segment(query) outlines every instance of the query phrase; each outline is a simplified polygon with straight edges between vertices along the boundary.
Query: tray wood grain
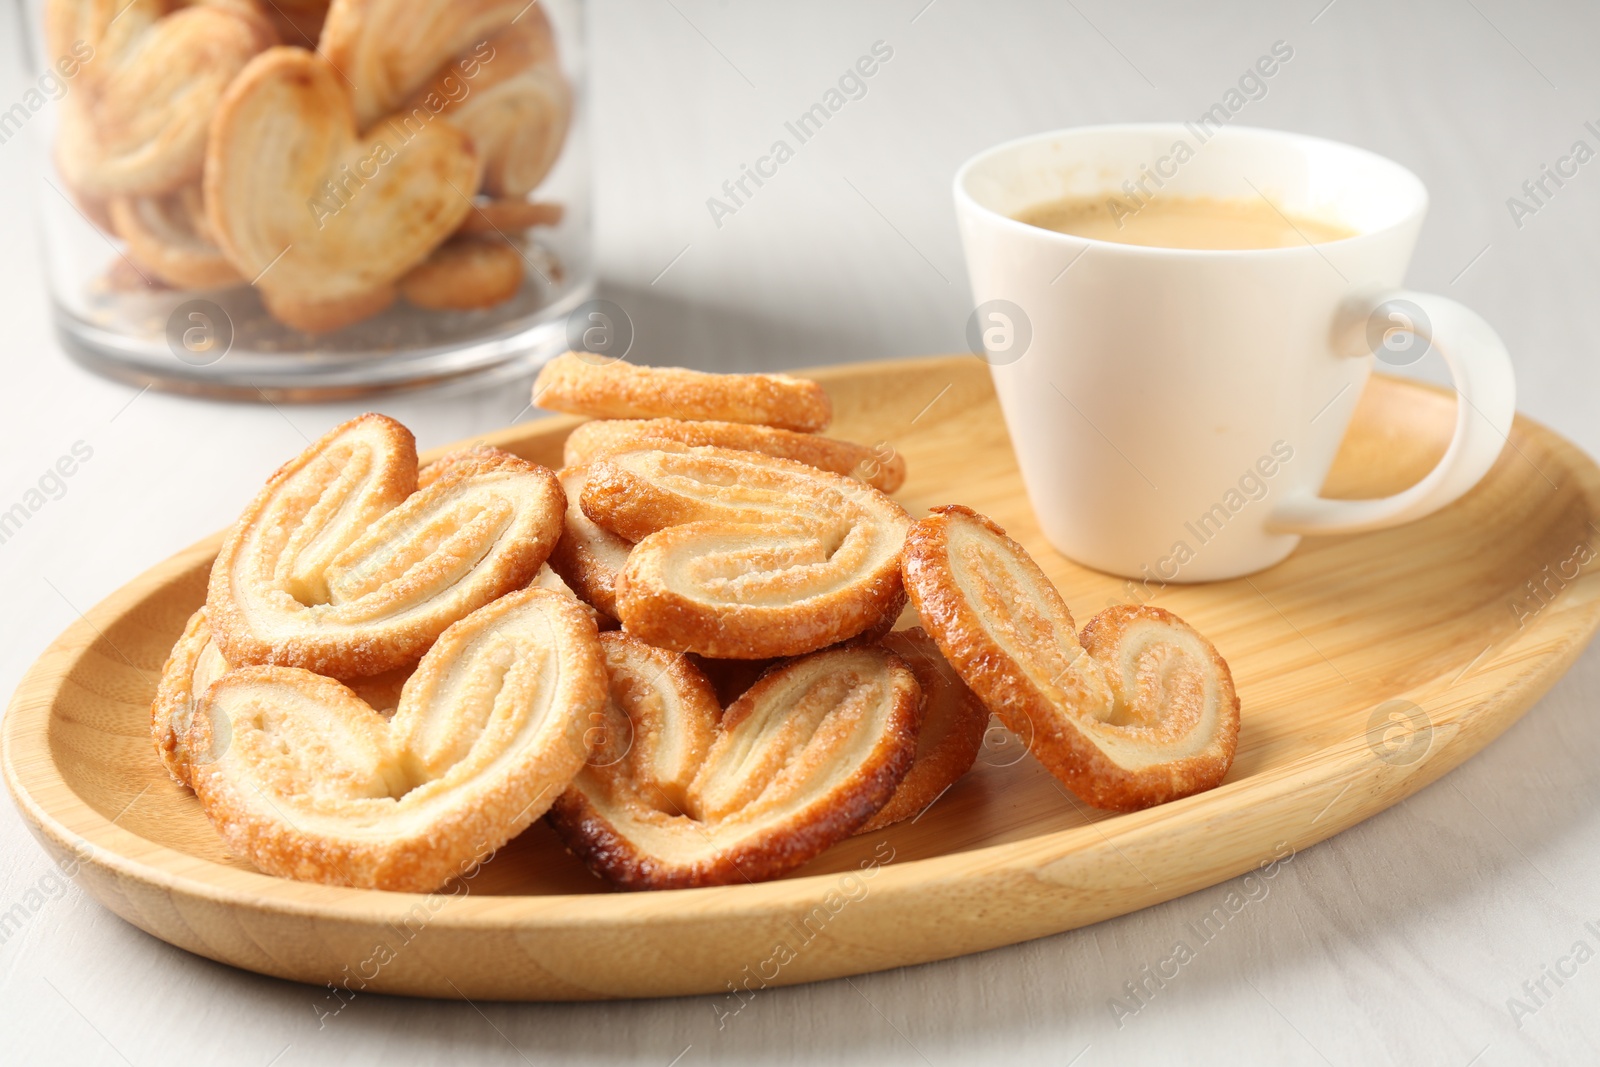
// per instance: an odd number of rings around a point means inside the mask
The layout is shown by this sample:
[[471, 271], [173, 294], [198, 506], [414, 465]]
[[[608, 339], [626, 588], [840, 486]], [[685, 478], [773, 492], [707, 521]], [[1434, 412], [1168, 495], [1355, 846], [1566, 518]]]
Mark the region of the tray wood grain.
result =
[[[469, 880], [429, 897], [319, 886], [266, 877], [224, 851], [192, 795], [166, 778], [150, 747], [147, 710], [164, 657], [203, 593], [216, 535], [156, 566], [98, 605], [52, 644], [16, 690], [3, 726], [5, 781], [36, 837], [94, 898], [140, 929], [202, 956], [283, 978], [398, 994], [501, 999], [574, 999], [672, 995], [804, 982], [950, 957], [1067, 930], [1193, 892], [1311, 845], [1399, 801], [1480, 750], [1526, 710], [1574, 660], [1600, 622], [1600, 581], [1589, 567], [1569, 576], [1600, 532], [1600, 469], [1551, 431], [1521, 418], [1491, 476], [1463, 500], [1426, 520], [1385, 532], [1308, 540], [1283, 564], [1245, 580], [1150, 590], [1154, 599], [1206, 632], [1232, 665], [1244, 708], [1238, 758], [1225, 784], [1210, 792], [1135, 815], [1087, 811], [996, 727], [975, 769], [915, 822], [840, 844], [795, 874], [766, 884], [640, 894], [608, 892], [537, 823]], [[967, 355], [810, 370], [834, 396], [837, 436], [894, 445], [912, 473], [900, 497], [910, 510], [959, 501], [993, 516], [1037, 556], [1080, 619], [1131, 596], [1126, 582], [1070, 564], [1045, 544], [1028, 507], [984, 364]], [[1325, 492], [1350, 497], [1389, 494], [1417, 480], [1441, 454], [1454, 421], [1454, 395], [1380, 376], [1370, 382]], [[484, 440], [554, 467], [575, 418], [516, 425]]]

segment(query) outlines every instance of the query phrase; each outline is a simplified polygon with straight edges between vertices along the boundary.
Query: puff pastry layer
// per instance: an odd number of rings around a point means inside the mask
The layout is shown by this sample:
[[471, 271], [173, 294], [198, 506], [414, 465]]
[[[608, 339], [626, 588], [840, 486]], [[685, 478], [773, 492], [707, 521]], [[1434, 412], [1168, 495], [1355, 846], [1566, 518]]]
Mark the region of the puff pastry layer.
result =
[[825, 429], [831, 418], [831, 401], [816, 382], [780, 374], [714, 374], [678, 368], [640, 366], [569, 351], [544, 365], [533, 387], [534, 404], [548, 409], [601, 418], [631, 419], [670, 418], [759, 424], [808, 433]]
[[[192, 785], [192, 752], [188, 744], [195, 703], [215, 681], [232, 669], [214, 642], [203, 606], [192, 615], [165, 663], [152, 706], [151, 729], [156, 752], [171, 776], [183, 785]], [[403, 685], [416, 666], [409, 664], [370, 677], [340, 680], [372, 708], [388, 717], [397, 707]]]
[[977, 695], [1056, 777], [1089, 805], [1114, 810], [1136, 810], [1215, 787], [1227, 773], [1235, 754], [1239, 725], [1239, 703], [1228, 666], [1209, 641], [1173, 614], [1155, 607], [1114, 606], [1091, 619], [1080, 637], [1065, 602], [1035, 561], [996, 524], [966, 507], [943, 506], [912, 526], [904, 550], [905, 582], [913, 603], [946, 658]]
[[449, 461], [424, 489], [418, 490], [414, 440], [404, 427], [385, 416], [368, 414], [338, 427], [278, 471], [228, 533], [212, 570], [206, 609], [218, 646], [229, 663], [290, 665], [337, 677], [365, 677], [414, 662], [449, 625], [487, 603], [532, 581], [560, 534], [565, 498], [554, 472], [505, 453], [477, 449]]
[[566, 467], [558, 474], [567, 498], [563, 533], [549, 559], [550, 566], [559, 574], [579, 597], [598, 611], [613, 619], [617, 618], [616, 579], [627, 562], [632, 543], [599, 526], [582, 511], [581, 496], [588, 477], [588, 467]]
[[[203, 606], [192, 615], [165, 663], [152, 706], [152, 737], [159, 757], [173, 778], [186, 786], [191, 784], [191, 754], [188, 741], [196, 697], [203, 695], [211, 683], [231, 669], [212, 639]], [[387, 717], [396, 709], [404, 684], [416, 667], [409, 664], [366, 678], [338, 679], [371, 707]], [[532, 586], [577, 600], [572, 590], [547, 565], [541, 568]], [[586, 611], [599, 620], [585, 604]]]
[[465, 875], [546, 811], [586, 759], [589, 724], [604, 713], [608, 683], [593, 624], [574, 599], [532, 588], [509, 594], [452, 625], [438, 639], [406, 683], [394, 716], [387, 721], [346, 687], [306, 670], [266, 666], [235, 668], [209, 687], [193, 715], [194, 785], [204, 810], [229, 848], [269, 874], [323, 883], [415, 892], [434, 890], [454, 876]]
[[426, 106], [470, 134], [484, 161], [482, 191], [491, 197], [520, 200], [538, 186], [554, 165], [564, 145], [572, 113], [572, 92], [558, 64], [553, 31], [541, 7], [532, 5], [517, 20], [436, 73], [400, 110], [405, 113]]
[[887, 446], [870, 447], [846, 441], [764, 426], [727, 422], [659, 418], [646, 420], [606, 419], [588, 422], [574, 429], [565, 442], [563, 462], [568, 466], [584, 465], [610, 452], [626, 450], [654, 440], [665, 440], [691, 446], [714, 446], [755, 452], [799, 462], [827, 471], [854, 477], [888, 494], [897, 491], [904, 482], [906, 470], [904, 459]]
[[45, 32], [52, 57], [81, 56], [84, 45], [93, 49], [61, 102], [61, 126], [55, 159], [64, 179], [81, 197], [152, 196], [170, 192], [201, 178], [212, 111], [218, 97], [253, 56], [277, 42], [276, 30], [250, 0], [179, 5], [162, 0], [50, 0], [45, 13]]
[[872, 832], [920, 815], [971, 769], [981, 748], [991, 714], [944, 658], [933, 639], [920, 627], [893, 632], [882, 639], [882, 646], [901, 657], [917, 678], [922, 697], [922, 717], [914, 763], [887, 803], [857, 833]]
[[109, 218], [115, 233], [127, 243], [129, 256], [150, 273], [168, 285], [182, 289], [209, 290], [241, 285], [246, 281], [212, 240], [199, 184], [191, 184], [164, 196], [118, 197], [108, 203]]
[[523, 282], [524, 270], [522, 256], [502, 239], [456, 237], [447, 241], [401, 279], [398, 289], [410, 304], [434, 310], [473, 310], [491, 307], [515, 296]]
[[336, 328], [382, 309], [393, 299], [393, 284], [456, 230], [469, 212], [482, 167], [469, 136], [447, 122], [384, 122], [360, 136], [348, 94], [336, 71], [319, 55], [296, 48], [273, 48], [254, 58], [231, 84], [216, 109], [206, 158], [205, 198], [212, 235], [236, 268], [258, 288], [273, 315], [303, 329]]
[[625, 629], [658, 646], [722, 659], [758, 659], [807, 653], [878, 628], [889, 629], [905, 602], [898, 559], [910, 518], [890, 497], [856, 480], [791, 461], [748, 452], [661, 443], [609, 455], [592, 465], [579, 502], [584, 513], [601, 527], [634, 544], [615, 583], [616, 612]]
[[535, 7], [526, 0], [333, 0], [329, 7], [319, 43], [321, 53], [346, 77], [357, 120], [363, 130], [394, 110], [453, 57], [510, 25], [524, 11]]
[[685, 657], [655, 648], [625, 633], [602, 636], [611, 683], [608, 724], [593, 756], [551, 810], [550, 821], [566, 843], [592, 870], [626, 889], [661, 889], [762, 881], [793, 869], [850, 834], [885, 803], [913, 760], [920, 711], [918, 686], [910, 669], [893, 654], [874, 646], [833, 649], [792, 661], [768, 673], [722, 713], [708, 683]]

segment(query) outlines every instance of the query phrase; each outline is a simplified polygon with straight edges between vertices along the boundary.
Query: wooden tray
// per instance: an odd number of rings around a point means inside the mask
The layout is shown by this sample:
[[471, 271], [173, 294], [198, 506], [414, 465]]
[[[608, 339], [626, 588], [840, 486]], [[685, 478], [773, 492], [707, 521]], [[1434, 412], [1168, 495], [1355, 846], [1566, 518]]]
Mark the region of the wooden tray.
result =
[[[1171, 899], [1280, 859], [1390, 806], [1477, 752], [1526, 710], [1574, 660], [1600, 621], [1600, 578], [1576, 571], [1599, 532], [1600, 470], [1574, 446], [1522, 418], [1492, 475], [1462, 501], [1427, 520], [1383, 533], [1308, 541], [1282, 565], [1247, 580], [1156, 590], [1155, 600], [1208, 633], [1233, 667], [1244, 707], [1238, 759], [1227, 782], [1212, 792], [1141, 813], [1112, 816], [1083, 809], [997, 729], [974, 771], [914, 823], [840, 844], [793, 876], [766, 884], [642, 894], [607, 893], [538, 823], [465, 884], [429, 897], [307, 885], [264, 876], [224, 852], [192, 795], [167, 779], [150, 748], [147, 709], [166, 653], [202, 596], [215, 536], [148, 571], [69, 628], [26, 675], [3, 723], [5, 780], [36, 836], [97, 900], [140, 929], [198, 954], [270, 975], [393, 993], [475, 998], [560, 999], [671, 995], [803, 982], [955, 956], [1050, 934]], [[835, 398], [838, 436], [891, 443], [907, 457], [912, 476], [900, 497], [913, 511], [956, 500], [993, 516], [1036, 554], [1080, 619], [1129, 594], [1122, 582], [1062, 560], [1037, 533], [983, 363], [967, 355], [817, 371]], [[1368, 388], [1327, 492], [1364, 497], [1403, 489], [1435, 462], [1454, 423], [1453, 395], [1377, 377]], [[571, 418], [514, 427], [489, 441], [554, 466]]]

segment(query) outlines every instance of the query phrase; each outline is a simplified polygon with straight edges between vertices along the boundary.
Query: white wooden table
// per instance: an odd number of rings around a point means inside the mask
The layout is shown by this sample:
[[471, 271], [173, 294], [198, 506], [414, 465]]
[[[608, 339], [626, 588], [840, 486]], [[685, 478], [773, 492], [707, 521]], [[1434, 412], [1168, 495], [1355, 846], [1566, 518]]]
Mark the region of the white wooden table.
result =
[[[903, 0], [893, 3], [737, 4], [690, 0], [603, 0], [591, 10], [600, 255], [607, 293], [635, 317], [639, 358], [722, 369], [791, 366], [960, 349], [969, 308], [948, 186], [958, 162], [989, 143], [1043, 129], [1091, 122], [1198, 117], [1279, 39], [1295, 56], [1235, 121], [1334, 136], [1394, 157], [1423, 176], [1435, 198], [1410, 281], [1476, 306], [1502, 333], [1517, 359], [1521, 408], [1599, 453], [1600, 162], [1591, 162], [1518, 228], [1505, 202], [1580, 139], [1600, 149], [1600, 74], [1593, 60], [1600, 10], [1574, 0], [1270, 0], [1221, 4]], [[362, 996], [319, 1029], [323, 992], [222, 967], [151, 940], [61, 883], [8, 804], [0, 812], [0, 913], [25, 903], [29, 920], [0, 943], [0, 1062], [26, 1064], [592, 1063], [929, 1062], [1467, 1064], [1600, 1061], [1600, 960], [1566, 964], [1562, 985], [1543, 977], [1581, 941], [1600, 953], [1600, 649], [1591, 649], [1551, 694], [1483, 755], [1402, 805], [1305, 853], [1137, 1015], [1117, 1021], [1108, 1003], [1229, 891], [1227, 884], [1092, 928], [942, 964], [765, 993], [719, 1030], [713, 998], [597, 1005], [460, 1005]], [[66, 488], [0, 549], [0, 689], [7, 692], [45, 644], [83, 610], [147, 566], [227, 521], [268, 471], [361, 405], [281, 408], [200, 403], [102, 382], [66, 362], [50, 335], [30, 212], [45, 190], [21, 141], [0, 146], [0, 311], [8, 371], [0, 393], [0, 503], [10, 504], [79, 440], [93, 450]], [[880, 40], [894, 53], [854, 99], [719, 228], [705, 203]], [[445, 398], [415, 395], [380, 402], [431, 446], [504, 424], [527, 403], [520, 389]], [[8, 51], [0, 109], [26, 88]], [[1512, 1018], [1513, 996], [1538, 1010]]]

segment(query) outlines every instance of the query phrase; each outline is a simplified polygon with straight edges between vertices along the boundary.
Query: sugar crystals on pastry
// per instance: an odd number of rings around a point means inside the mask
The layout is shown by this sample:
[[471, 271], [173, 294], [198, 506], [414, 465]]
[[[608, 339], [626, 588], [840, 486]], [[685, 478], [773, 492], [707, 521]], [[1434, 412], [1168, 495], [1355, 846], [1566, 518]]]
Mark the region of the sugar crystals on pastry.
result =
[[908, 819], [916, 819], [971, 769], [981, 748], [991, 714], [945, 660], [937, 645], [920, 626], [893, 632], [882, 639], [881, 646], [900, 656], [916, 676], [922, 696], [922, 717], [914, 763], [887, 803], [857, 833], [870, 833]]
[[[212, 637], [204, 606], [193, 613], [164, 665], [151, 710], [151, 734], [158, 755], [172, 779], [191, 787], [194, 757], [190, 742], [194, 708], [213, 683], [232, 669]], [[403, 686], [416, 666], [412, 662], [378, 674], [339, 680], [376, 711], [387, 717], [396, 710]]]
[[336, 428], [274, 474], [227, 535], [212, 570], [207, 599], [208, 622], [227, 661], [235, 665], [268, 663], [301, 667], [337, 677], [362, 677], [416, 661], [447, 626], [500, 596], [531, 583], [560, 534], [566, 499], [555, 474], [547, 469], [497, 450], [464, 453], [419, 491], [414, 440], [405, 428], [386, 416], [368, 414]]
[[606, 456], [590, 466], [580, 502], [583, 512], [601, 527], [634, 544], [615, 584], [616, 614], [628, 631], [660, 646], [722, 659], [757, 659], [801, 654], [878, 629], [888, 630], [904, 604], [898, 558], [910, 517], [888, 496], [856, 480], [795, 462], [749, 452], [655, 442]]
[[671, 418], [757, 424], [804, 432], [825, 430], [831, 419], [831, 402], [822, 387], [813, 381], [780, 374], [715, 374], [672, 367], [651, 367], [606, 360], [599, 356], [568, 352], [543, 366], [533, 388], [534, 403], [547, 409], [602, 418], [634, 419]]
[[601, 419], [578, 425], [566, 439], [563, 462], [568, 466], [583, 465], [609, 452], [626, 450], [651, 440], [668, 440], [691, 446], [712, 446], [749, 451], [805, 463], [826, 471], [855, 477], [884, 492], [893, 493], [904, 483], [906, 472], [905, 460], [887, 446], [873, 447], [813, 434], [743, 423], [658, 418], [654, 419]]
[[632, 543], [599, 526], [582, 511], [581, 496], [588, 477], [588, 467], [567, 466], [558, 473], [567, 498], [563, 533], [550, 557], [550, 565], [585, 603], [613, 619], [617, 617], [616, 581], [632, 549]]
[[1084, 801], [1100, 809], [1135, 810], [1209, 789], [1220, 783], [1233, 762], [1239, 728], [1239, 703], [1228, 666], [1207, 638], [1169, 612], [1150, 606], [1115, 606], [1091, 618], [1080, 636], [1062, 597], [1028, 553], [992, 521], [967, 508], [951, 504], [912, 525], [903, 556], [905, 582], [912, 601], [948, 661], [975, 692], [1042, 764]]
[[655, 648], [624, 632], [601, 635], [612, 685], [601, 746], [552, 809], [549, 819], [568, 846], [593, 870], [626, 889], [662, 889], [762, 881], [792, 870], [856, 830], [886, 803], [912, 762], [920, 716], [920, 693], [913, 673], [897, 656], [878, 646], [844, 646], [793, 660], [767, 673], [723, 712], [709, 684], [686, 657]]
[[529, 588], [508, 594], [452, 624], [434, 643], [406, 683], [392, 719], [386, 719], [339, 682], [305, 670], [273, 666], [235, 667], [212, 684], [198, 702], [191, 731], [194, 785], [202, 807], [229, 848], [269, 874], [331, 884], [424, 893], [470, 871], [546, 811], [588, 757], [588, 732], [605, 707], [608, 683], [593, 623], [580, 603], [559, 593]]

